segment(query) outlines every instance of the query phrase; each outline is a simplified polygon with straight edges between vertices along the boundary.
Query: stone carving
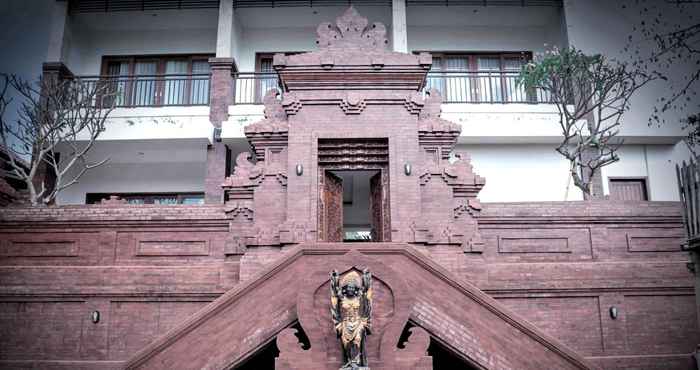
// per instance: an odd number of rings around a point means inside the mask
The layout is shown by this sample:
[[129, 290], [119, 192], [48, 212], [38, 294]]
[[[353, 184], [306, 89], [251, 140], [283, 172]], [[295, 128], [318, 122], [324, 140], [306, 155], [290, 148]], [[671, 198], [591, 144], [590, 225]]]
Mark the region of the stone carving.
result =
[[276, 89], [270, 89], [265, 95], [263, 99], [264, 107], [264, 113], [265, 119], [255, 123], [246, 126], [244, 130], [247, 136], [251, 136], [257, 134], [282, 133], [283, 131], [286, 135], [288, 128], [287, 115], [281, 101], [278, 99], [280, 92]]
[[419, 114], [423, 108], [425, 102], [423, 98], [420, 93], [415, 92], [408, 95], [405, 100], [404, 105], [407, 110], [410, 114]]
[[461, 204], [454, 208], [454, 219], [458, 219], [464, 214], [468, 214], [473, 217], [477, 217], [481, 209], [481, 205], [478, 199], [474, 198], [468, 200], [466, 204]]
[[298, 330], [294, 328], [286, 328], [279, 333], [276, 338], [276, 343], [279, 350], [279, 355], [275, 361], [275, 369], [281, 370], [302, 369], [308, 369], [313, 367], [313, 360], [306, 354], [302, 344], [297, 336]]
[[249, 221], [254, 221], [254, 213], [252, 203], [252, 201], [244, 200], [243, 201], [227, 202], [224, 208], [224, 211], [228, 217], [234, 220]]
[[286, 93], [282, 101], [282, 105], [285, 111], [289, 115], [295, 115], [302, 108], [302, 104], [298, 98], [295, 93]]
[[367, 104], [360, 94], [355, 92], [351, 92], [347, 94], [346, 98], [342, 100], [340, 104], [340, 108], [348, 115], [353, 114], [359, 114], [365, 109]]
[[252, 155], [248, 152], [240, 152], [236, 158], [236, 166], [232, 175], [226, 178], [222, 186], [225, 187], [244, 187], [253, 185], [253, 179], [255, 179], [262, 175], [262, 169], [257, 165], [250, 162], [249, 159]]
[[340, 277], [335, 269], [331, 274], [330, 282], [331, 298], [331, 316], [336, 333], [340, 339], [343, 355], [343, 364], [340, 370], [351, 370], [368, 369], [366, 346], [366, 336], [371, 334], [372, 294], [371, 282], [372, 278], [371, 274], [368, 270], [364, 270], [361, 277], [357, 271], [353, 270]]
[[368, 22], [367, 18], [363, 17], [351, 6], [345, 13], [336, 19], [336, 26], [329, 22], [325, 22], [320, 24], [317, 29], [318, 38], [316, 42], [321, 49], [352, 49], [352, 48], [384, 50], [388, 42], [386, 35], [386, 27], [381, 23], [374, 23], [368, 27]]
[[455, 134], [454, 136], [455, 140], [461, 131], [460, 125], [444, 119], [440, 118], [442, 99], [440, 92], [432, 87], [426, 94], [423, 107], [419, 115], [419, 134], [425, 135], [429, 133], [450, 133]]
[[266, 119], [274, 120], [279, 121], [286, 121], [287, 116], [282, 106], [280, 99], [278, 99], [280, 92], [276, 89], [269, 89], [263, 98], [264, 107], [264, 115]]

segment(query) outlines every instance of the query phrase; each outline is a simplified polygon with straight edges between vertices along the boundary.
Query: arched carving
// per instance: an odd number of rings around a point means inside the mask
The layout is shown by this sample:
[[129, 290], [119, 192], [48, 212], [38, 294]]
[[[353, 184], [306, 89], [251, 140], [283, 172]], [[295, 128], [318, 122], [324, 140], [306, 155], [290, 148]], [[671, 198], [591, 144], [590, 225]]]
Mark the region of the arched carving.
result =
[[[373, 334], [368, 337], [367, 347], [371, 364], [381, 364], [385, 366], [396, 362], [397, 351], [396, 344], [407, 321], [410, 308], [409, 291], [400, 274], [377, 259], [352, 250], [346, 254], [325, 260], [324, 265], [337, 269], [342, 274], [352, 270], [360, 271], [365, 268], [372, 270], [374, 295], [373, 312]], [[300, 323], [309, 337], [313, 354], [319, 361], [331, 361], [340, 366], [341, 355], [330, 319], [328, 303], [329, 277], [327, 271], [319, 271], [308, 277], [304, 282], [298, 298], [297, 311]]]

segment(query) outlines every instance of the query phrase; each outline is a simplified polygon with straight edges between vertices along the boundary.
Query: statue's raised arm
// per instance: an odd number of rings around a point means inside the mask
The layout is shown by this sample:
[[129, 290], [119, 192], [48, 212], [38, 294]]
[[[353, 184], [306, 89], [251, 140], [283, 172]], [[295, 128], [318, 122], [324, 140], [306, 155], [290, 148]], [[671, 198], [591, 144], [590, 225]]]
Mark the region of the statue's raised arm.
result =
[[330, 282], [331, 304], [330, 308], [332, 321], [337, 334], [340, 335], [342, 329], [340, 326], [342, 320], [340, 312], [340, 305], [339, 307], [341, 293], [339, 284], [339, 276], [337, 271], [333, 270], [330, 275]]

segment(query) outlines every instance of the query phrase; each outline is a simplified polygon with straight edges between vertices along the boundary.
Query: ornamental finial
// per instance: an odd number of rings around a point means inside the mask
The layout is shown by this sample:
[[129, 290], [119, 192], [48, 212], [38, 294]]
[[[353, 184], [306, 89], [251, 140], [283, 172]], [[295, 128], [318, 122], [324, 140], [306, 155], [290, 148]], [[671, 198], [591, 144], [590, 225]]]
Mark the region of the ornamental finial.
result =
[[329, 22], [325, 22], [320, 24], [317, 29], [318, 38], [317, 43], [321, 49], [346, 49], [351, 48], [384, 50], [388, 42], [386, 35], [386, 28], [382, 23], [376, 22], [369, 26], [367, 18], [361, 16], [353, 6], [350, 6], [343, 15], [337, 18], [335, 26]]

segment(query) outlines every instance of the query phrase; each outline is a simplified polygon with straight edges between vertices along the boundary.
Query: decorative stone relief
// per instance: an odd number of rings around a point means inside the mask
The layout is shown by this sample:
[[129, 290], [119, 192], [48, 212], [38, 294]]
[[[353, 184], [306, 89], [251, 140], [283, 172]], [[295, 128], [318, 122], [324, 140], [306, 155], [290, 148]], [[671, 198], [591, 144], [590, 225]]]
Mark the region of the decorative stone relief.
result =
[[254, 213], [253, 208], [252, 201], [237, 201], [233, 202], [227, 202], [224, 207], [224, 211], [228, 217], [234, 220], [249, 221], [254, 221]]
[[295, 115], [302, 108], [302, 104], [298, 98], [295, 93], [285, 93], [283, 98], [282, 105], [285, 111], [289, 115]]
[[386, 35], [386, 29], [384, 25], [380, 23], [375, 23], [368, 27], [368, 22], [367, 18], [363, 17], [351, 6], [344, 14], [337, 18], [335, 26], [329, 22], [325, 22], [320, 24], [317, 29], [318, 38], [316, 42], [321, 49], [336, 49], [363, 48], [381, 50], [385, 49], [388, 42]]
[[341, 101], [340, 106], [344, 113], [349, 115], [354, 114], [359, 114], [365, 109], [367, 104], [363, 98], [359, 93], [355, 92], [349, 92], [345, 98]]
[[244, 129], [246, 136], [255, 135], [255, 134], [286, 133], [288, 130], [287, 114], [281, 102], [278, 98], [281, 93], [276, 89], [270, 89], [265, 95], [263, 99], [264, 107], [264, 115], [265, 119], [247, 126]]
[[423, 108], [425, 103], [423, 98], [420, 93], [415, 92], [408, 95], [405, 100], [404, 105], [407, 110], [410, 114], [414, 114], [416, 115], [420, 113]]

